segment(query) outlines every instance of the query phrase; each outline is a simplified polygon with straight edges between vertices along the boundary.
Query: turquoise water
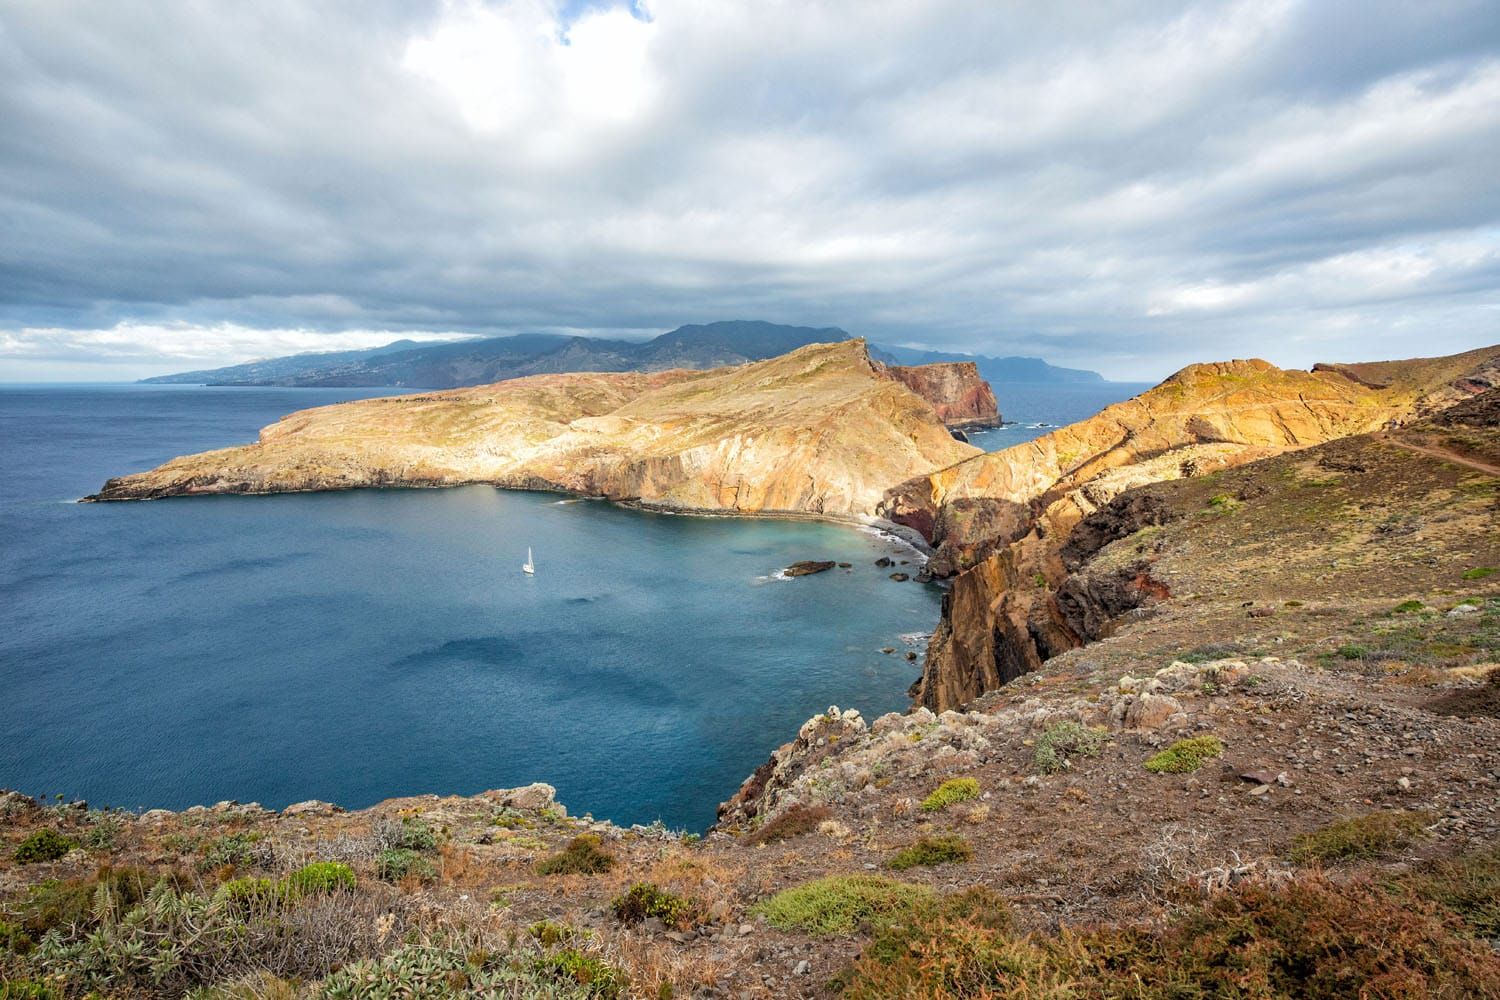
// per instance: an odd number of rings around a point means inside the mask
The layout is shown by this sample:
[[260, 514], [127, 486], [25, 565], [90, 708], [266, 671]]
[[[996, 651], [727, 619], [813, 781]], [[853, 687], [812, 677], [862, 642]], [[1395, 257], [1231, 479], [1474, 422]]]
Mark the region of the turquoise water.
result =
[[[940, 592], [920, 584], [891, 582], [875, 558], [912, 558], [897, 542], [825, 523], [676, 517], [486, 488], [203, 498], [107, 505], [70, 504], [114, 474], [149, 467], [177, 454], [236, 443], [291, 410], [382, 390], [225, 389], [153, 386], [0, 388], [0, 732], [0, 786], [86, 798], [96, 805], [177, 808], [231, 798], [277, 807], [314, 797], [357, 808], [393, 795], [461, 793], [547, 780], [571, 809], [617, 820], [703, 828], [717, 805], [807, 717], [835, 703], [874, 715], [903, 707], [919, 667], [880, 648], [916, 649], [937, 621]], [[808, 557], [849, 561], [853, 568], [792, 580], [774, 580], [775, 570]], [[518, 571], [528, 545], [536, 552], [536, 577]]]

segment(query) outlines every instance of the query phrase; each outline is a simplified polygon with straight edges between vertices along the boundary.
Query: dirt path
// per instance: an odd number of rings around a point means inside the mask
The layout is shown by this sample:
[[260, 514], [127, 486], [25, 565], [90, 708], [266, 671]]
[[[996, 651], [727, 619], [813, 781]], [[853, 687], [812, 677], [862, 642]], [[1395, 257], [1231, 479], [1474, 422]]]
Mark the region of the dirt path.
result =
[[1382, 436], [1384, 440], [1407, 450], [1433, 458], [1458, 464], [1500, 478], [1500, 467], [1477, 460], [1449, 449], [1428, 445], [1417, 444], [1386, 433]]

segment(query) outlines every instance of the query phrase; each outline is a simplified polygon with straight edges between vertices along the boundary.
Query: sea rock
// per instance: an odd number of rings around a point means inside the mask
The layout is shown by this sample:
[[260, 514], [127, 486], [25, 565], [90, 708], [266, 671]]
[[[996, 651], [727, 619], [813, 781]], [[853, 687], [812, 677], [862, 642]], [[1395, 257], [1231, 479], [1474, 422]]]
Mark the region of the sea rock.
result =
[[170, 810], [157, 808], [159, 809], [152, 809], [142, 813], [138, 818], [138, 822], [150, 824], [158, 824], [169, 820], [175, 816], [174, 812]]
[[783, 572], [786, 577], [797, 577], [816, 574], [833, 569], [836, 565], [834, 561], [820, 561], [807, 560], [794, 563], [787, 567]]
[[344, 812], [342, 808], [336, 805], [318, 800], [306, 800], [288, 806], [282, 811], [284, 815], [290, 816], [305, 815], [326, 816]]
[[980, 375], [975, 362], [949, 362], [917, 366], [892, 366], [885, 369], [888, 374], [930, 403], [941, 421], [951, 429], [977, 429], [1000, 426], [1001, 416], [993, 390]]
[[890, 574], [890, 579], [896, 582], [904, 582], [909, 580], [909, 575], [904, 572], [897, 572]]
[[495, 801], [499, 806], [525, 810], [539, 810], [547, 808], [557, 808], [555, 787], [549, 784], [539, 782], [517, 788], [495, 790], [484, 793], [485, 797]]

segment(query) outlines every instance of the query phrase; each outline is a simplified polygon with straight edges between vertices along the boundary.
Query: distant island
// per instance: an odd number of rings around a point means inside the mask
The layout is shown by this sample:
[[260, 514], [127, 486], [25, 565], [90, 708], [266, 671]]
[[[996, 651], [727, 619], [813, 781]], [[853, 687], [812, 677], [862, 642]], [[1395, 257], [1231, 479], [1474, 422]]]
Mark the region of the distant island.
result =
[[[686, 325], [644, 342], [545, 334], [527, 334], [432, 344], [401, 340], [375, 349], [297, 354], [220, 368], [163, 375], [140, 380], [147, 384], [201, 384], [229, 386], [354, 387], [385, 386], [436, 390], [481, 385], [530, 375], [587, 372], [657, 371], [676, 368], [707, 369], [768, 359], [808, 345], [854, 339], [837, 327], [814, 328], [755, 321], [723, 321], [699, 325]], [[1036, 358], [1012, 357], [1001, 358], [870, 345], [871, 358], [888, 365], [923, 365], [939, 362], [973, 362], [982, 377], [992, 383], [1099, 383], [1105, 380], [1097, 372], [1056, 367]]]

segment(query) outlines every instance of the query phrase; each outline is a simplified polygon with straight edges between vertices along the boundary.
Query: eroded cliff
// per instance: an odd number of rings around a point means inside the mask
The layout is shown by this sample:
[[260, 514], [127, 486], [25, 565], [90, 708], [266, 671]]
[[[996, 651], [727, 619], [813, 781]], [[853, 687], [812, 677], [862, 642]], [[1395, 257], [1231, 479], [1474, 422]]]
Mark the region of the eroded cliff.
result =
[[1283, 452], [1396, 425], [1452, 403], [1499, 381], [1500, 348], [1487, 348], [1452, 357], [1287, 371], [1256, 359], [1190, 366], [1146, 393], [1034, 441], [915, 478], [892, 491], [880, 507], [885, 516], [921, 531], [938, 550], [929, 568], [935, 576], [955, 576], [914, 698], [937, 711], [957, 706], [1014, 677], [1037, 668], [1044, 659], [1106, 634], [1107, 622], [1082, 610], [1091, 603], [1125, 608], [1150, 601], [1163, 589], [1145, 567], [1121, 566], [1093, 584], [1110, 592], [1085, 599], [1060, 589], [1069, 574], [1066, 546], [1076, 526], [1130, 488], [1154, 482], [1204, 475]]
[[886, 490], [903, 479], [971, 457], [977, 450], [953, 439], [929, 404], [871, 362], [862, 341], [813, 345], [771, 360], [713, 371], [547, 375], [464, 389], [348, 402], [295, 413], [262, 430], [258, 443], [178, 458], [155, 470], [110, 480], [94, 499], [112, 500], [223, 493], [263, 493], [379, 486], [436, 486], [484, 482], [507, 487], [552, 489], [681, 509], [753, 513], [790, 512], [848, 516], [871, 515]]
[[891, 376], [930, 403], [941, 420], [952, 429], [976, 429], [999, 426], [1001, 417], [996, 398], [990, 385], [979, 373], [974, 362], [948, 362], [916, 366], [890, 366], [886, 370]]

